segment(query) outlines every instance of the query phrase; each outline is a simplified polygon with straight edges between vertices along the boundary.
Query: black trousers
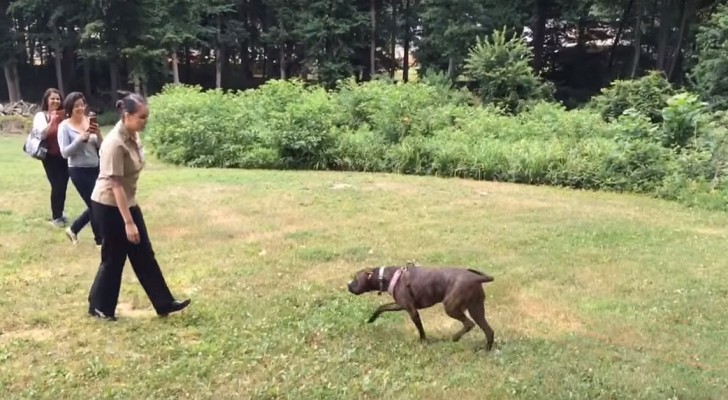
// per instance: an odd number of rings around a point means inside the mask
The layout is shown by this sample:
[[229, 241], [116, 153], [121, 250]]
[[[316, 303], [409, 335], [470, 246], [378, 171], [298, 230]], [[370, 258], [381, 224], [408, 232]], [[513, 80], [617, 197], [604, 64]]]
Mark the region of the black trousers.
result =
[[75, 219], [71, 226], [73, 233], [78, 234], [90, 221], [94, 237], [94, 239], [97, 245], [102, 244], [100, 231], [93, 217], [91, 209], [91, 197], [99, 171], [99, 167], [69, 167], [68, 170], [71, 180], [87, 207], [79, 217]]
[[92, 201], [91, 205], [94, 219], [98, 224], [102, 235], [101, 262], [88, 297], [90, 307], [98, 309], [108, 316], [114, 316], [118, 301], [124, 265], [128, 256], [132, 267], [139, 281], [154, 307], [158, 312], [167, 308], [174, 300], [155, 257], [143, 217], [141, 209], [137, 206], [131, 207], [130, 212], [140, 234], [140, 244], [134, 244], [129, 242], [126, 236], [125, 226], [122, 215], [117, 207], [109, 206]]
[[50, 201], [53, 220], [60, 219], [63, 215], [65, 205], [67, 186], [68, 186], [69, 176], [67, 160], [59, 155], [48, 154], [42, 162], [46, 175], [51, 187]]

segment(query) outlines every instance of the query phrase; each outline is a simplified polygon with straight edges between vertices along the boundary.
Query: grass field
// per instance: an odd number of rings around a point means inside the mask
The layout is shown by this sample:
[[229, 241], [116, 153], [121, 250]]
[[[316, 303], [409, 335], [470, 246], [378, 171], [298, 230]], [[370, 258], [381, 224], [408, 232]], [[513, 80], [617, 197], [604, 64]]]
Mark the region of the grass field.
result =
[[[140, 183], [140, 199], [155, 249], [174, 294], [194, 299], [190, 309], [165, 319], [157, 318], [127, 263], [116, 323], [88, 318], [86, 295], [100, 259], [87, 229], [76, 247], [47, 222], [49, 188], [40, 163], [21, 154], [21, 136], [0, 136], [0, 391], [2, 398], [53, 399], [107, 398], [128, 399], [384, 399], [718, 399], [728, 397], [728, 263], [726, 259], [728, 215], [691, 210], [645, 197], [424, 177], [342, 173], [182, 169], [150, 160]], [[465, 264], [496, 276], [486, 287], [486, 313], [496, 333], [496, 350], [490, 353], [473, 351], [484, 339], [476, 328], [456, 344], [448, 340], [461, 325], [445, 315], [440, 305], [421, 313], [430, 344], [419, 344], [414, 326], [405, 313], [385, 314], [372, 325], [364, 323], [376, 306], [390, 300], [387, 295], [350, 296], [344, 287], [357, 268], [412, 260], [425, 265]], [[69, 184], [67, 209], [71, 217], [81, 212], [81, 200]]]

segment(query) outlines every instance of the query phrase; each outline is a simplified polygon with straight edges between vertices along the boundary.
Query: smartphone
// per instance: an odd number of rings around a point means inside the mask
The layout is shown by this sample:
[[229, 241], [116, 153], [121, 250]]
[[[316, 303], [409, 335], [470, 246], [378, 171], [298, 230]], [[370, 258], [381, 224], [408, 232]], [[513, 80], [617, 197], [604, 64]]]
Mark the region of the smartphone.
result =
[[98, 124], [97, 117], [96, 113], [92, 111], [89, 114], [89, 121], [90, 125], [94, 124]]

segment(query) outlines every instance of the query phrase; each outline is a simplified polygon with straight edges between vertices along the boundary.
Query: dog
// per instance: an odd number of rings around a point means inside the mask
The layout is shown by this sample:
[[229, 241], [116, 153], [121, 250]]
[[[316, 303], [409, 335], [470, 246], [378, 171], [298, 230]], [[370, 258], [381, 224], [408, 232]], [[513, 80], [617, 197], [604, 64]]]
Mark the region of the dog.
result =
[[[463, 328], [452, 337], [452, 341], [457, 341], [477, 324], [485, 334], [487, 351], [491, 351], [494, 340], [494, 332], [486, 320], [484, 306], [485, 295], [482, 284], [494, 281], [494, 278], [476, 270], [463, 268], [425, 268], [408, 263], [404, 266], [386, 266], [359, 270], [347, 286], [350, 293], [357, 295], [378, 290], [379, 294], [386, 291], [393, 297], [394, 302], [382, 305], [376, 309], [367, 322], [372, 323], [384, 312], [407, 310], [418, 331], [421, 342], [427, 340], [418, 311], [442, 302], [447, 315], [462, 322]], [[464, 314], [466, 309], [475, 323]]]

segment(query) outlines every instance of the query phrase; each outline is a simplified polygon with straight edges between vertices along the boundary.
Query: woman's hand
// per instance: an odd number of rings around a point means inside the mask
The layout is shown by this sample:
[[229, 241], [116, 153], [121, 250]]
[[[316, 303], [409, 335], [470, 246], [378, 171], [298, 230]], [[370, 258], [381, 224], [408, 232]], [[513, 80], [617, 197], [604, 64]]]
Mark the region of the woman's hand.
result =
[[94, 134], [100, 134], [100, 131], [98, 123], [94, 122], [89, 124], [89, 131]]
[[90, 137], [90, 133], [89, 131], [85, 131], [80, 134], [81, 139], [83, 142], [87, 142], [88, 141]]
[[50, 124], [52, 124], [56, 122], [62, 118], [60, 113], [56, 112], [50, 112]]
[[140, 242], [140, 235], [137, 227], [135, 223], [133, 221], [131, 222], [126, 222], [125, 227], [127, 238], [131, 243], [135, 244], [139, 244]]

